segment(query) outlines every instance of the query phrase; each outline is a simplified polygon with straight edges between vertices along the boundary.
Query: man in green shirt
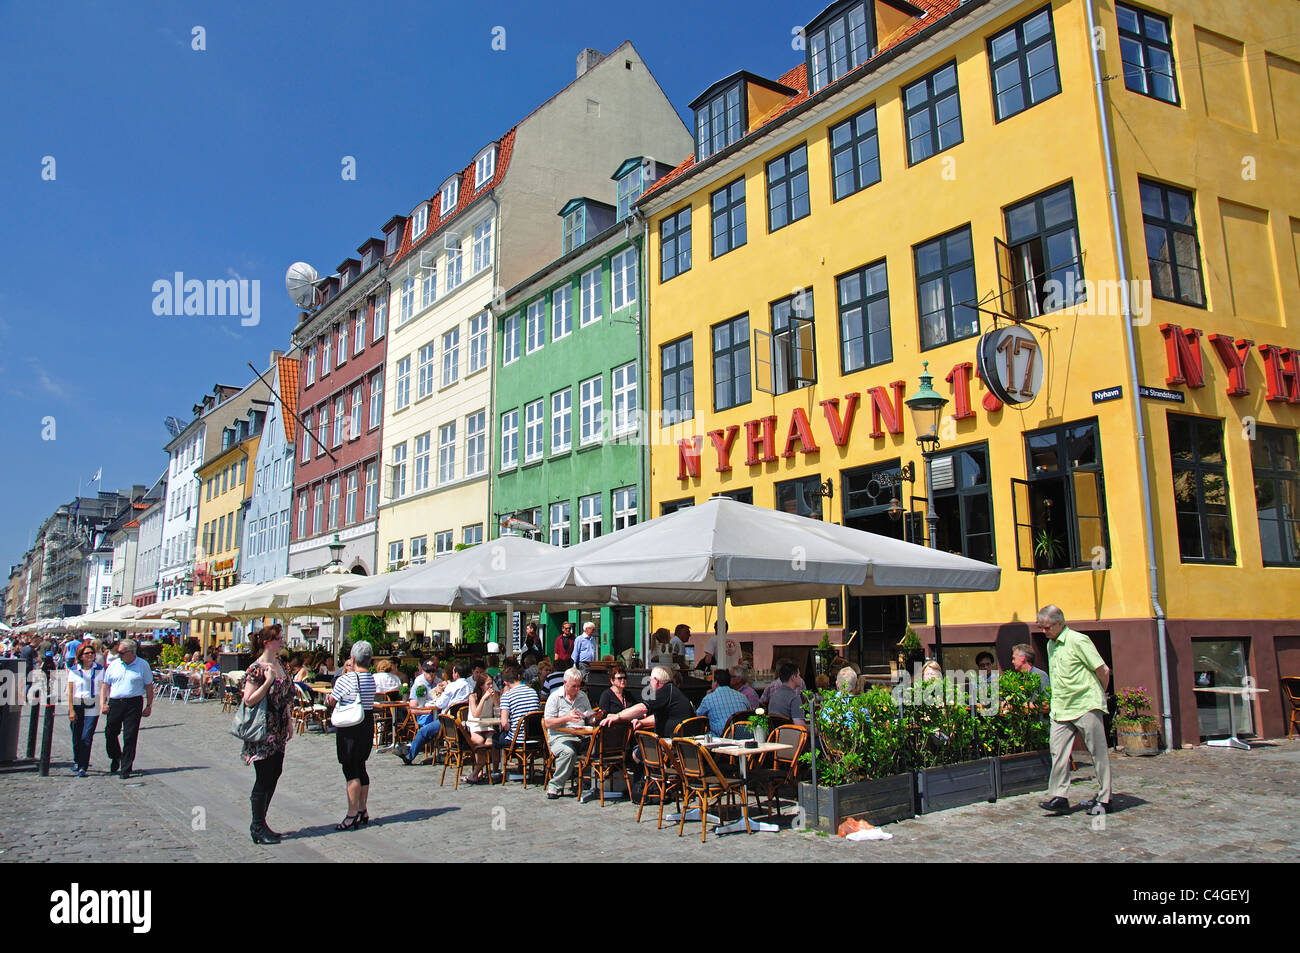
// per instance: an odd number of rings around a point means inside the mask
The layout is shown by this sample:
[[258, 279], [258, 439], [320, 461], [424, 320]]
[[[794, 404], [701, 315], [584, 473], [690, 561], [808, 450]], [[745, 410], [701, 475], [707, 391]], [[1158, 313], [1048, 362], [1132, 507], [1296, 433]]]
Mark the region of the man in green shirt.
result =
[[1051, 679], [1050, 742], [1052, 765], [1049, 780], [1049, 799], [1039, 806], [1053, 814], [1065, 814], [1069, 809], [1070, 753], [1075, 735], [1081, 736], [1094, 762], [1099, 788], [1097, 796], [1084, 804], [1090, 814], [1110, 813], [1111, 783], [1108, 748], [1103, 719], [1106, 706], [1105, 692], [1111, 673], [1088, 637], [1069, 628], [1060, 609], [1053, 604], [1038, 610], [1037, 625], [1048, 640], [1048, 660]]

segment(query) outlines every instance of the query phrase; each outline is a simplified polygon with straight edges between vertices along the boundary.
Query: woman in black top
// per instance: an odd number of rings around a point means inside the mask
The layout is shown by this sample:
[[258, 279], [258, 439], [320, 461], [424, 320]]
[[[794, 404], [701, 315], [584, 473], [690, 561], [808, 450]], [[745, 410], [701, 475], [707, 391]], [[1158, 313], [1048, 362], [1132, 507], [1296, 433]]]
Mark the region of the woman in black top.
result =
[[611, 684], [601, 695], [597, 707], [606, 714], [617, 714], [634, 703], [627, 692], [628, 678], [626, 669], [620, 666], [616, 666], [610, 669]]

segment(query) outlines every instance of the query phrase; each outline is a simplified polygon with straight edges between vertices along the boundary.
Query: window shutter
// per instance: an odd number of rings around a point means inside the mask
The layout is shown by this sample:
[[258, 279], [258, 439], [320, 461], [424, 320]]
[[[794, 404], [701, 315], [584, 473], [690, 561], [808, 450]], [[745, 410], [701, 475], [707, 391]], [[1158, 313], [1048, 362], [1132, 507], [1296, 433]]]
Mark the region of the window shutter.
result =
[[772, 395], [776, 393], [773, 365], [774, 343], [771, 333], [756, 328], [754, 332], [753, 349], [755, 365], [754, 386], [756, 390]]
[[1011, 483], [1013, 506], [1013, 516], [1016, 540], [1017, 567], [1019, 571], [1035, 572], [1034, 545], [1034, 533], [1031, 504], [1032, 494], [1032, 484], [1024, 480], [1012, 478]]
[[1103, 569], [1112, 565], [1106, 543], [1105, 508], [1100, 474], [1090, 470], [1075, 470], [1072, 474], [1075, 517], [1075, 537], [1078, 543], [1078, 558], [1080, 562], [1090, 562], [1096, 558], [1099, 550]]

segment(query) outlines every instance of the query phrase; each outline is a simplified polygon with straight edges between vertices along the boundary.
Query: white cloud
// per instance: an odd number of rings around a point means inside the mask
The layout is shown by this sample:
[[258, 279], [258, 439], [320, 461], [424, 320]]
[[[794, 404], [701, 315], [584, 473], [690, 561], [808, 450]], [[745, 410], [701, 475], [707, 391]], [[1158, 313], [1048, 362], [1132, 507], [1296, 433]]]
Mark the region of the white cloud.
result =
[[37, 384], [48, 394], [52, 396], [62, 398], [66, 396], [61, 384], [52, 378], [45, 370], [37, 359], [29, 356], [26, 361]]

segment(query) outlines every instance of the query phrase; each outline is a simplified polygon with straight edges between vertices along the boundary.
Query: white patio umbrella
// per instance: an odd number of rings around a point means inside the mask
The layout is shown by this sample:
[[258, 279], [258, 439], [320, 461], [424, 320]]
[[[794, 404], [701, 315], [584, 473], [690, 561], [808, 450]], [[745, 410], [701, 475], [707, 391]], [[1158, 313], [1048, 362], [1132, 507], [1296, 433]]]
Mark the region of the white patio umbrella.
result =
[[232, 620], [234, 616], [230, 613], [227, 607], [230, 601], [246, 596], [258, 587], [252, 583], [240, 583], [225, 590], [204, 592], [187, 598], [189, 604], [185, 609], [188, 619], [197, 620], [223, 622]]
[[276, 594], [301, 581], [298, 577], [286, 575], [270, 581], [256, 585], [250, 590], [228, 596], [218, 593], [220, 604], [229, 615], [237, 619], [248, 619], [273, 614], [270, 610]]
[[471, 611], [511, 611], [512, 600], [484, 598], [479, 584], [488, 579], [508, 579], [530, 568], [542, 568], [564, 558], [567, 550], [522, 537], [505, 536], [476, 546], [439, 557], [431, 563], [376, 577], [341, 598], [340, 609], [349, 613], [377, 613], [387, 611], [441, 610], [458, 612]]
[[613, 605], [652, 604], [698, 606], [717, 604], [720, 621], [725, 621], [725, 603], [751, 605], [837, 596], [843, 586], [854, 596], [939, 592], [994, 591], [1000, 583], [1000, 567], [879, 535], [718, 497], [699, 505], [641, 523], [569, 549], [550, 566], [486, 578], [480, 586], [484, 599], [595, 601]]
[[342, 611], [338, 603], [343, 595], [368, 583], [371, 579], [342, 571], [327, 571], [316, 576], [284, 582], [278, 580], [259, 588], [244, 599], [244, 609], [260, 608], [265, 610], [255, 614], [266, 614], [288, 619], [304, 616], [322, 616], [331, 618], [334, 623], [332, 650], [336, 652]]

